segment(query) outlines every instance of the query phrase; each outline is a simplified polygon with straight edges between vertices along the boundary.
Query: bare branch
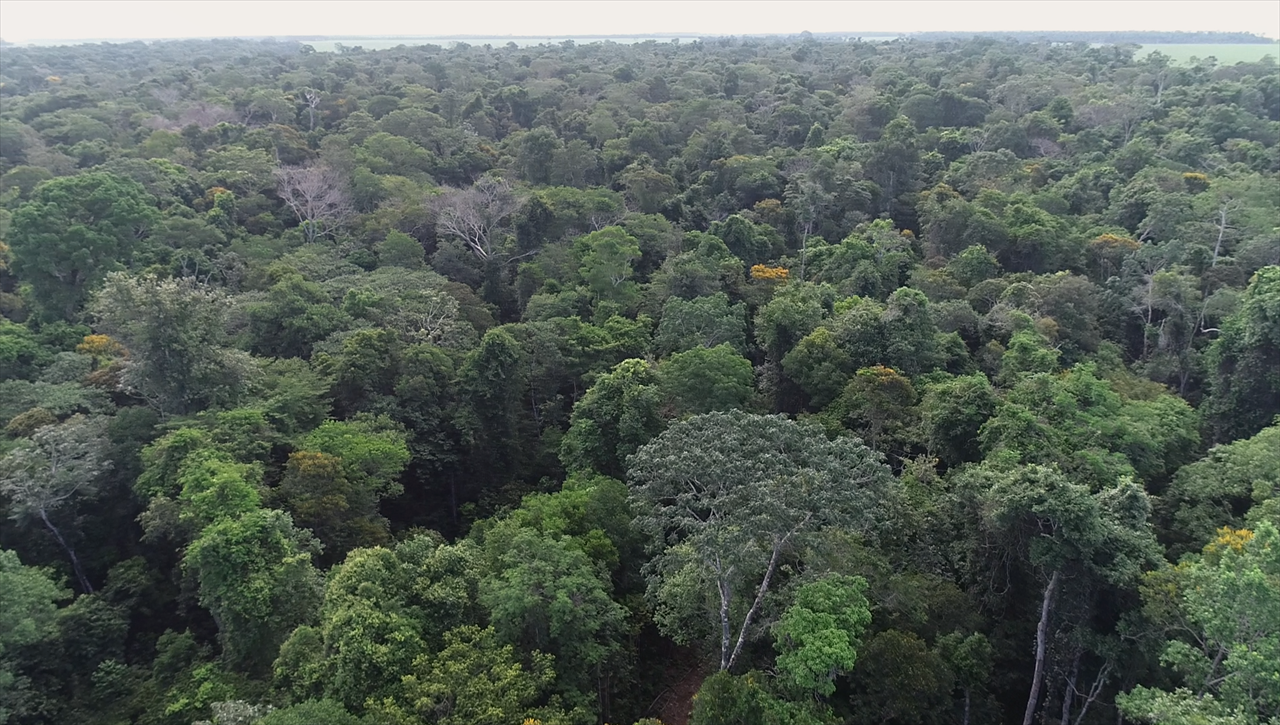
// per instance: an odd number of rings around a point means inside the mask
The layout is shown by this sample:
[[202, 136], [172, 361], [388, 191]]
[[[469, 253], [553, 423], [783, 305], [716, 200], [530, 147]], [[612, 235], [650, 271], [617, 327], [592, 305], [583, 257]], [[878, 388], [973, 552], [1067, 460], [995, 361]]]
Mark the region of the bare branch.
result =
[[512, 216], [521, 208], [523, 202], [506, 180], [484, 177], [468, 189], [448, 189], [428, 203], [437, 218], [437, 228], [440, 233], [459, 239], [480, 259], [487, 260], [495, 256], [502, 232]]
[[279, 196], [298, 218], [308, 243], [338, 230], [353, 213], [353, 207], [346, 189], [346, 179], [336, 170], [328, 166], [312, 165], [314, 166], [280, 167], [275, 171]]

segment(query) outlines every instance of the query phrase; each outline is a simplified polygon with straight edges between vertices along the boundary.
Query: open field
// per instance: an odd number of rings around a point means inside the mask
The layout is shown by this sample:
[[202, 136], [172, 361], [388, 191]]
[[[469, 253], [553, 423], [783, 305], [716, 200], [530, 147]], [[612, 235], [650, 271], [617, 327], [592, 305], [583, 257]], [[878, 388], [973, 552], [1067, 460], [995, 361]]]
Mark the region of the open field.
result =
[[1233, 65], [1239, 62], [1251, 62], [1260, 60], [1269, 54], [1274, 60], [1280, 58], [1280, 42], [1267, 44], [1144, 44], [1136, 55], [1141, 58], [1157, 50], [1171, 57], [1175, 63], [1188, 64], [1192, 57], [1205, 58], [1212, 56], [1216, 58], [1220, 65]]

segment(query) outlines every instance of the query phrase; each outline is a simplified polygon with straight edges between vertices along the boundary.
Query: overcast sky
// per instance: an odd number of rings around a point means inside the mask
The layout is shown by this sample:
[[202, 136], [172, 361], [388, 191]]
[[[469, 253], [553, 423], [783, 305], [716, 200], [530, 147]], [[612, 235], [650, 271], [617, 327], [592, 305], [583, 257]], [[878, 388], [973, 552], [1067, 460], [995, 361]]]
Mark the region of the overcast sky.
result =
[[1118, 30], [1185, 31], [1247, 31], [1280, 38], [1280, 3], [1275, 0], [947, 0], [839, 1], [779, 0], [695, 1], [636, 0], [408, 2], [362, 1], [183, 0], [141, 1], [0, 0], [0, 36], [9, 41], [296, 35], [360, 36], [365, 35], [486, 35], [561, 36], [568, 35], [682, 33], [716, 35], [844, 31], [863, 33], [893, 31]]

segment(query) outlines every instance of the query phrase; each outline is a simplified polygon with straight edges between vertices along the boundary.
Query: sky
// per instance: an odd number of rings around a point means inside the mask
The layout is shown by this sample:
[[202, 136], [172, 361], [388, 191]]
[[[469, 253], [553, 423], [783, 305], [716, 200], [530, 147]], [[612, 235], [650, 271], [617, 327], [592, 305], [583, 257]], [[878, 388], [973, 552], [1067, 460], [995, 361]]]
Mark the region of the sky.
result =
[[318, 35], [337, 36], [563, 36], [673, 34], [730, 35], [811, 32], [847, 32], [869, 35], [876, 32], [1062, 30], [1245, 31], [1280, 38], [1280, 3], [1275, 0], [824, 0], [679, 0], [527, 0], [411, 1], [263, 0], [0, 0], [0, 37], [9, 42], [44, 40], [115, 40], [194, 37]]

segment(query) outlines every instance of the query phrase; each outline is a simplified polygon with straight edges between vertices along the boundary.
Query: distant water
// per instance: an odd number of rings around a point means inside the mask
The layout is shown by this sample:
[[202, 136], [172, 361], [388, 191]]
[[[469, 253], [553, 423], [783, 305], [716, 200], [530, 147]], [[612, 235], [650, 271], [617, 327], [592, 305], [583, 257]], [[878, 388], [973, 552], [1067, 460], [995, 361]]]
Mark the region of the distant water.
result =
[[[411, 36], [368, 38], [326, 38], [322, 40], [310, 40], [300, 41], [320, 52], [335, 52], [338, 45], [348, 48], [360, 47], [366, 50], [379, 50], [393, 48], [401, 45], [416, 46], [429, 44], [450, 47], [462, 43], [474, 46], [490, 45], [498, 48], [512, 43], [519, 47], [532, 47], [540, 45], [557, 45], [570, 40], [579, 45], [610, 42], [620, 44], [633, 44], [651, 41], [658, 43], [670, 43], [675, 40], [684, 43], [700, 40], [712, 40], [718, 36], [703, 36], [691, 35], [669, 36], [644, 35], [640, 36], [483, 37], [469, 38], [447, 37], [415, 37]], [[870, 42], [891, 41], [901, 36], [894, 35], [862, 35], [850, 34], [842, 39], [848, 41], [859, 39]], [[827, 36], [819, 39], [828, 42], [836, 39]]]
[[541, 45], [557, 45], [570, 40], [579, 45], [609, 42], [621, 44], [632, 44], [653, 41], [659, 43], [669, 43], [675, 40], [686, 42], [698, 40], [700, 36], [610, 36], [580, 37], [487, 37], [468, 38], [448, 37], [404, 37], [366, 38], [326, 38], [322, 40], [300, 41], [320, 52], [335, 52], [339, 45], [349, 48], [360, 47], [366, 50], [381, 50], [402, 46], [438, 45], [444, 47], [451, 47], [463, 43], [473, 46], [489, 45], [500, 48], [511, 42], [519, 47], [531, 47]]

